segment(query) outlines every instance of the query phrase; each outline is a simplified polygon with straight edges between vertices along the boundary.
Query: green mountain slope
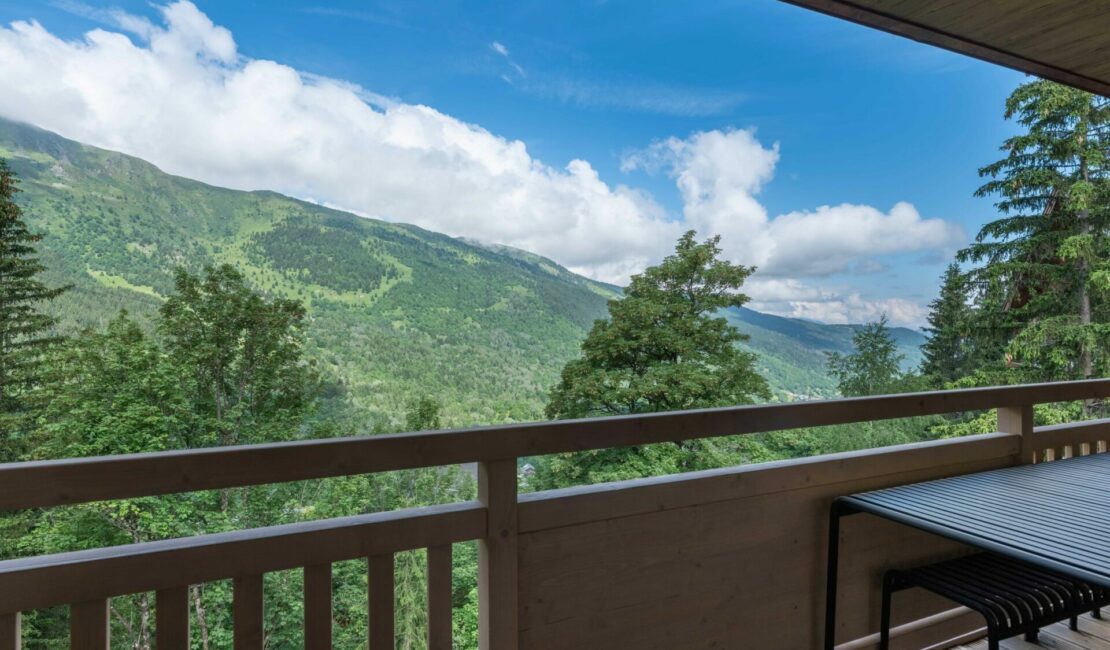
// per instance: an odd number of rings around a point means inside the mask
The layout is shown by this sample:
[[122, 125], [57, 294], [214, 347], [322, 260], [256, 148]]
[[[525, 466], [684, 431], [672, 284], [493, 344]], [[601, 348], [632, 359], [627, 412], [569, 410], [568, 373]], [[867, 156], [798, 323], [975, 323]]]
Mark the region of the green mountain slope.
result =
[[[727, 312], [725, 317], [752, 338], [744, 346], [760, 355], [760, 368], [776, 395], [786, 399], [798, 399], [837, 396], [836, 383], [825, 371], [828, 352], [852, 353], [852, 334], [859, 329], [860, 325], [832, 325], [762, 313], [745, 308]], [[918, 368], [922, 359], [920, 348], [926, 338], [920, 333], [911, 329], [895, 327], [890, 330], [904, 357], [903, 368], [908, 370]]]
[[[581, 337], [619, 289], [578, 276], [547, 259], [517, 250], [459, 240], [411, 226], [366, 219], [272, 193], [227, 190], [167, 174], [139, 159], [87, 146], [29, 126], [0, 120], [0, 153], [22, 178], [21, 200], [31, 227], [47, 236], [40, 248], [52, 282], [75, 285], [55, 306], [65, 329], [101, 324], [123, 308], [141, 317], [152, 313], [172, 287], [172, 270], [180, 264], [197, 271], [205, 265], [226, 262], [238, 266], [256, 287], [270, 294], [302, 299], [310, 309], [310, 356], [342, 383], [338, 389], [368, 428], [375, 422], [395, 426], [408, 399], [428, 394], [445, 404], [445, 423], [456, 426], [540, 418], [546, 392], [565, 362], [576, 355]], [[753, 337], [749, 345], [762, 355], [767, 375], [780, 395], [825, 395], [832, 385], [823, 372], [823, 350], [845, 350], [851, 326], [830, 326], [742, 311], [730, 315]], [[906, 335], [907, 346], [920, 342]]]

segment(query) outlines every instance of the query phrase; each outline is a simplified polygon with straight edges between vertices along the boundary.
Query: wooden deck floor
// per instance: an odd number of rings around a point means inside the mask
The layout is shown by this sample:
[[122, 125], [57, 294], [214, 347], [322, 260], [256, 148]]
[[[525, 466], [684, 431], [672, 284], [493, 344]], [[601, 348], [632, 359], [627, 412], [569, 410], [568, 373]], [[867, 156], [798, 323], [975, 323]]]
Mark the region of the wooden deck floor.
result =
[[[1104, 609], [1102, 620], [1094, 619], [1089, 614], [1079, 618], [1079, 631], [1070, 631], [1066, 622], [1055, 624], [1041, 630], [1039, 644], [1025, 642], [1021, 636], [1002, 641], [1002, 648], [1008, 650], [1037, 650], [1046, 648], [1056, 650], [1110, 650], [1110, 608]], [[987, 650], [987, 641], [984, 639], [968, 645], [960, 646], [954, 650]]]

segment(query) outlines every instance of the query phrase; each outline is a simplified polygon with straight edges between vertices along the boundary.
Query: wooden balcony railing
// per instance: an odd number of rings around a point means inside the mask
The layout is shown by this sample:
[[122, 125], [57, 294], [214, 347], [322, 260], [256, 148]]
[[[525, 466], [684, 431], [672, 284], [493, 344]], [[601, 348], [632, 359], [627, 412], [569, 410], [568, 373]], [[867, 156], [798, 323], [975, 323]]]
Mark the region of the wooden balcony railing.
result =
[[[553, 648], [816, 647], [821, 631], [825, 529], [830, 499], [841, 494], [1013, 464], [1105, 451], [1110, 420], [1035, 428], [1032, 420], [1033, 404], [1110, 398], [1110, 380], [1093, 380], [519, 425], [0, 465], [0, 511], [476, 462], [479, 468], [477, 501], [74, 552], [0, 562], [0, 650], [20, 648], [20, 611], [63, 605], [71, 607], [71, 647], [91, 650], [109, 647], [108, 603], [113, 596], [154, 591], [158, 650], [177, 650], [189, 647], [187, 587], [216, 580], [233, 579], [234, 642], [237, 650], [263, 648], [262, 575], [273, 571], [303, 569], [306, 648], [331, 647], [331, 563], [358, 558], [368, 559], [370, 650], [394, 648], [394, 553], [428, 548], [428, 647], [451, 648], [451, 543], [479, 540], [480, 646], [499, 650]], [[999, 433], [957, 439], [522, 495], [517, 494], [517, 458], [562, 452], [990, 409], [999, 408]], [[869, 518], [854, 518], [842, 531], [841, 621], [837, 632], [851, 649], [873, 646], [878, 576], [885, 567], [956, 551], [953, 544]], [[974, 620], [924, 595], [908, 593], [897, 609], [906, 616], [894, 633], [917, 646], [974, 633]]]

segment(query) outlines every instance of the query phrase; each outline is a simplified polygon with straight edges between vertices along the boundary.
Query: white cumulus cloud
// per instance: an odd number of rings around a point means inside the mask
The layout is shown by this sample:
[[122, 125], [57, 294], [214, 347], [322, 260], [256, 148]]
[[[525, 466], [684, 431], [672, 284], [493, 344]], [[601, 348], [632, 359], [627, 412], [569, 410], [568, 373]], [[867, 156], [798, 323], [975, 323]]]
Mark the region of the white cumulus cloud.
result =
[[75, 42], [58, 38], [36, 22], [15, 22], [0, 33], [0, 115], [50, 129], [73, 139], [139, 156], [169, 172], [236, 189], [270, 189], [382, 218], [412, 223], [441, 232], [523, 248], [555, 259], [577, 271], [608, 281], [622, 281], [665, 253], [679, 228], [648, 195], [631, 188], [606, 184], [587, 161], [575, 160], [558, 169], [532, 157], [523, 142], [506, 139], [425, 106], [386, 101], [349, 83], [309, 75], [273, 61], [250, 59], [239, 54], [231, 32], [213, 22], [188, 1], [162, 6], [162, 25], [114, 12], [112, 21], [131, 35], [97, 28]]
[[722, 235], [721, 247], [733, 259], [757, 266], [762, 276], [785, 277], [825, 276], [858, 268], [877, 268], [872, 264], [859, 264], [861, 258], [908, 252], [937, 250], [957, 245], [967, 239], [961, 226], [939, 219], [923, 219], [911, 203], [899, 202], [886, 213], [871, 206], [846, 204], [790, 213], [771, 218], [756, 196], [773, 177], [780, 155], [778, 145], [763, 147], [752, 129], [698, 132], [685, 139], [672, 137], [625, 156], [621, 167], [626, 171], [641, 169], [651, 172], [663, 169], [673, 177], [682, 196], [685, 224], [702, 232]]
[[769, 278], [753, 276], [745, 286], [745, 292], [753, 298], [749, 306], [759, 311], [829, 323], [859, 323], [875, 321], [885, 315], [893, 325], [917, 327], [924, 323], [927, 311], [924, 306], [914, 301], [896, 297], [876, 298], [864, 298], [859, 291], [841, 288], [836, 290], [817, 287], [795, 279]]

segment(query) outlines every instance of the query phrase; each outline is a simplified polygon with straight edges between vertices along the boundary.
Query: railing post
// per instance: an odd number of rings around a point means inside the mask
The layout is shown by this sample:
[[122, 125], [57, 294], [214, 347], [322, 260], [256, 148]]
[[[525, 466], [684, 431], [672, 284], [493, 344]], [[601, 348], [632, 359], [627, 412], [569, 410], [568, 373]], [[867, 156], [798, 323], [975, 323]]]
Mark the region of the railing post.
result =
[[479, 541], [479, 650], [515, 650], [518, 646], [518, 629], [517, 490], [517, 466], [515, 458], [478, 463], [478, 496], [488, 510], [486, 536]]
[[333, 607], [332, 598], [332, 566], [328, 564], [304, 567], [303, 574], [304, 624], [304, 639], [306, 648], [332, 648]]
[[19, 650], [21, 646], [21, 613], [13, 613], [11, 614], [0, 614], [0, 650]]
[[998, 432], [1019, 435], [1021, 439], [1020, 450], [1020, 463], [1027, 464], [1035, 462], [1037, 452], [1033, 429], [1034, 425], [1034, 415], [1033, 404], [1011, 407], [1002, 407], [997, 409], [998, 427]]
[[368, 621], [369, 625], [368, 644], [369, 650], [393, 650], [396, 642], [395, 623], [395, 559], [392, 553], [378, 555], [368, 557], [368, 604], [369, 610]]
[[157, 644], [157, 650], [188, 650], [190, 643], [188, 586], [159, 590], [156, 594], [156, 623], [155, 627]]
[[233, 579], [233, 600], [232, 607], [233, 629], [233, 650], [262, 650], [264, 646], [264, 609], [264, 583], [262, 575], [249, 575]]
[[70, 607], [70, 650], [110, 650], [109, 600], [106, 599], [75, 604]]
[[427, 644], [428, 650], [452, 650], [452, 546], [448, 544], [427, 548], [427, 601], [428, 631]]

